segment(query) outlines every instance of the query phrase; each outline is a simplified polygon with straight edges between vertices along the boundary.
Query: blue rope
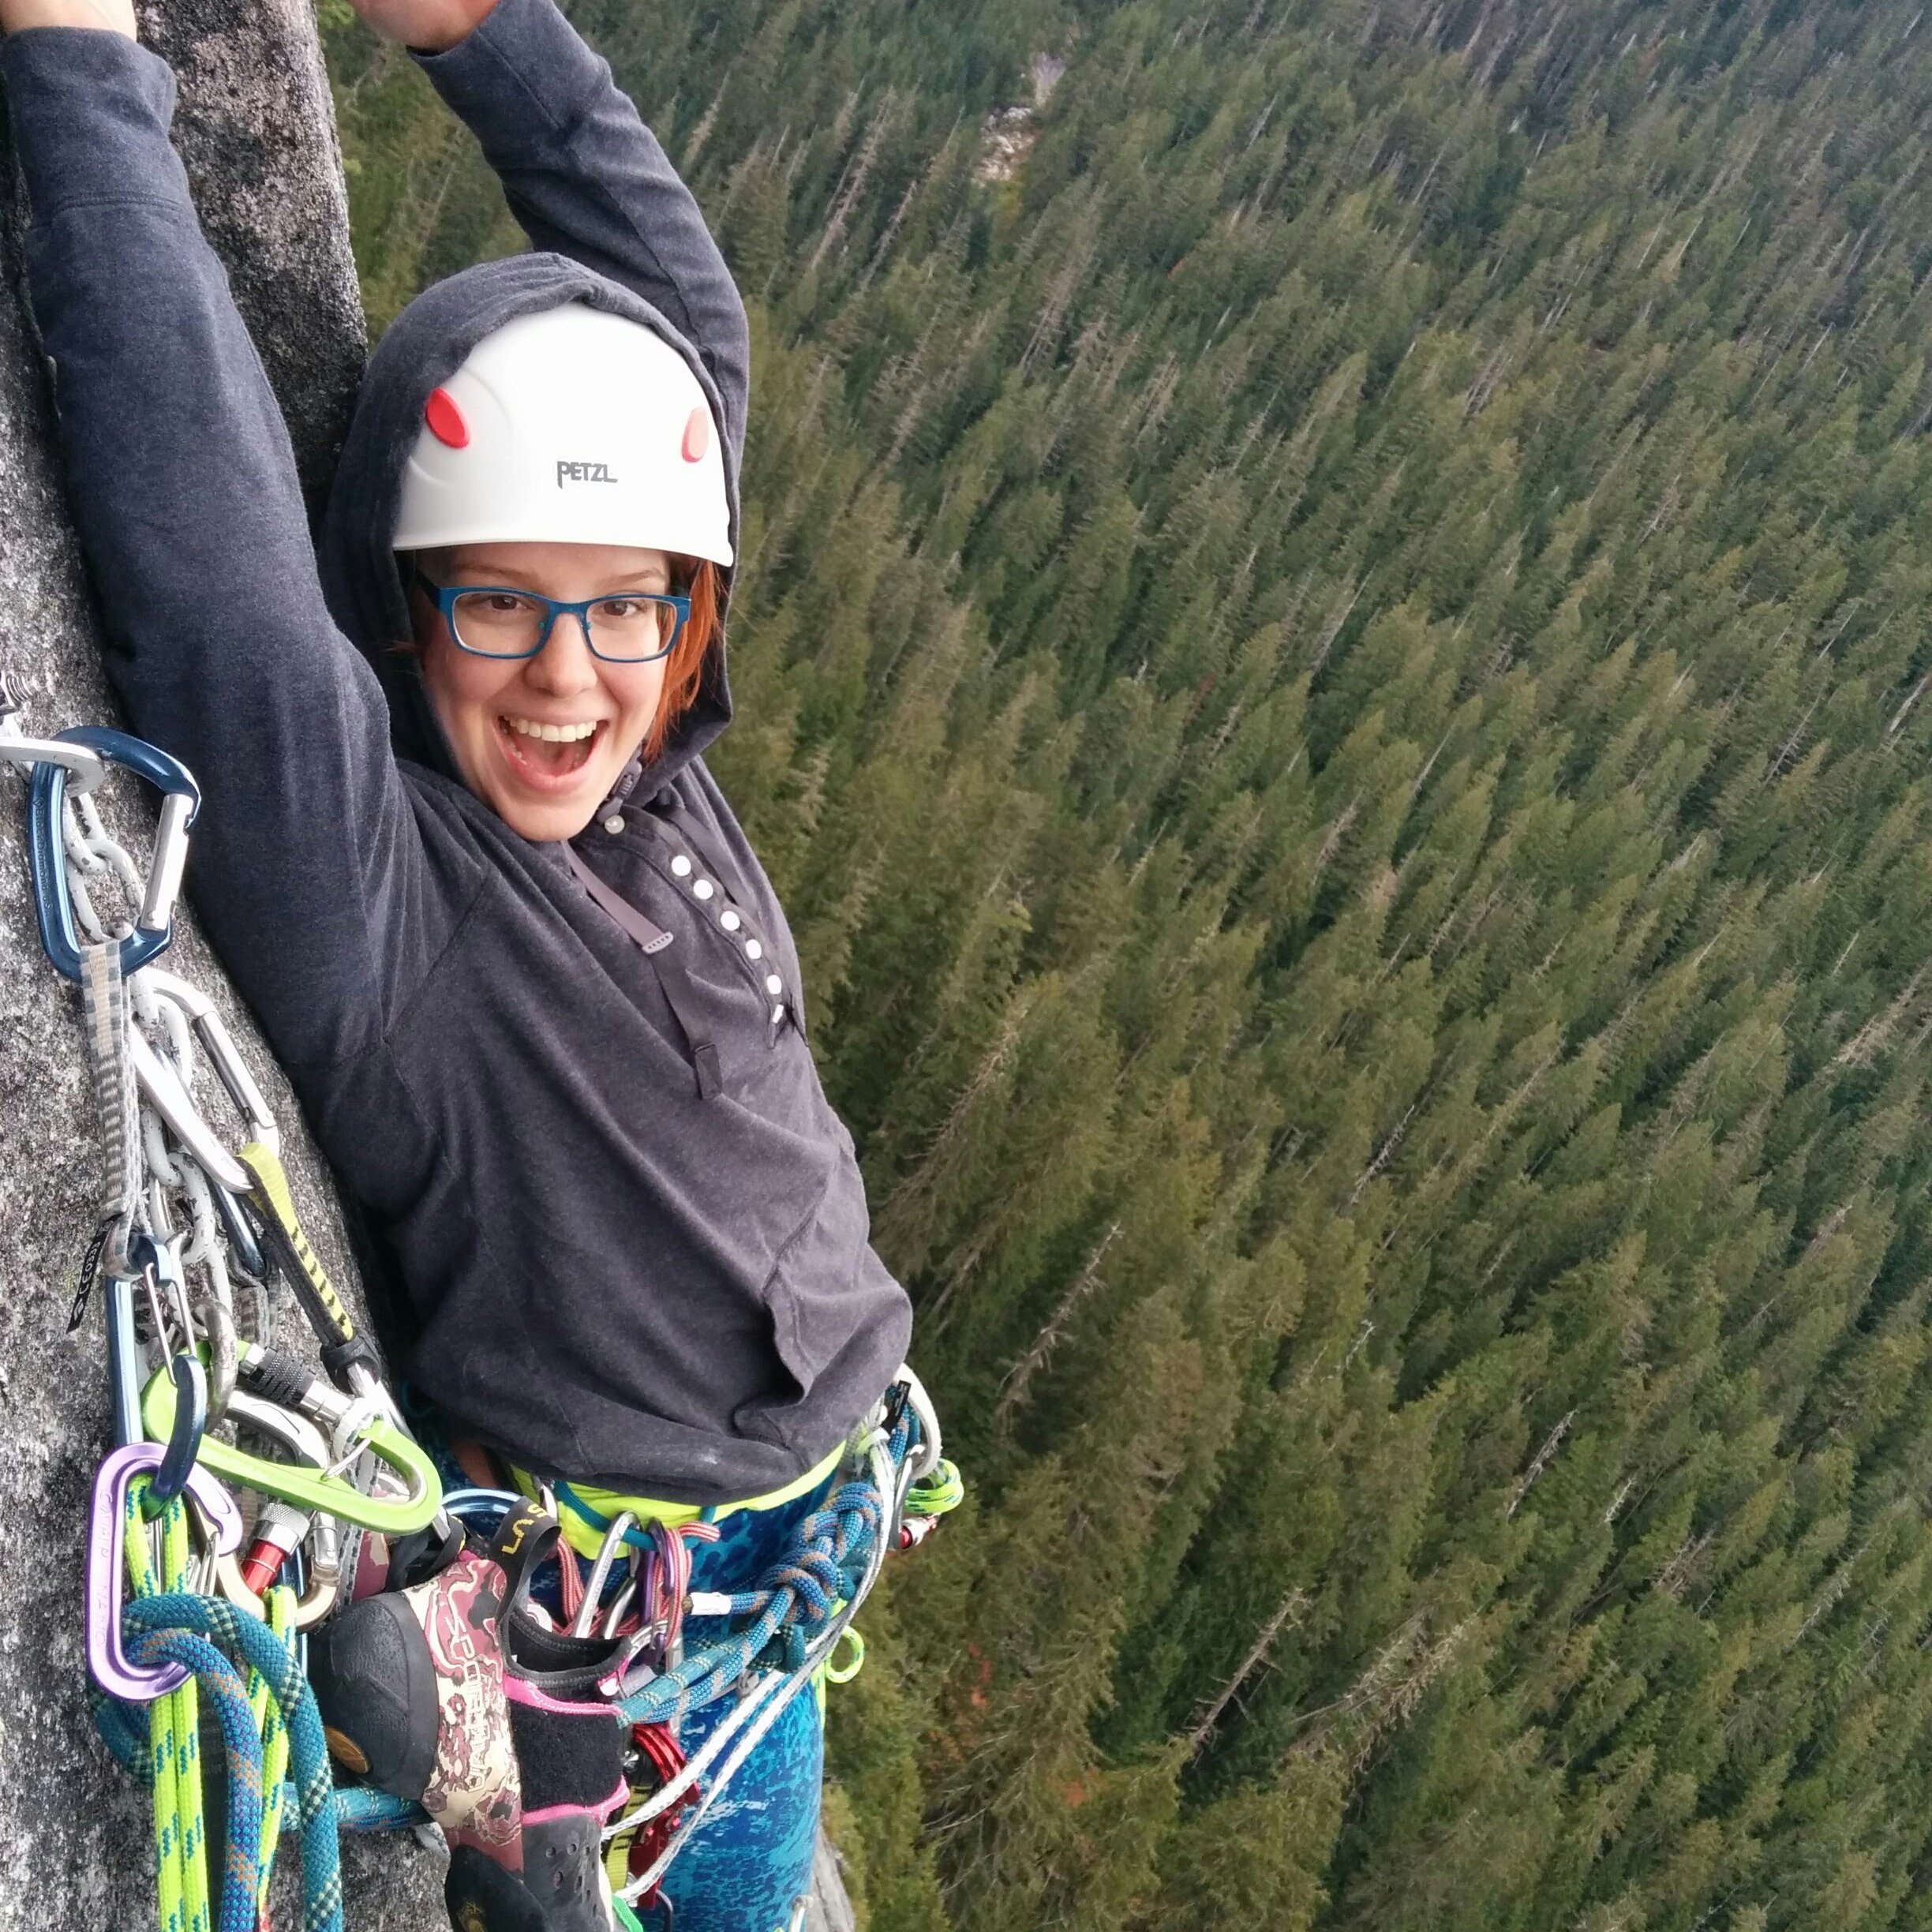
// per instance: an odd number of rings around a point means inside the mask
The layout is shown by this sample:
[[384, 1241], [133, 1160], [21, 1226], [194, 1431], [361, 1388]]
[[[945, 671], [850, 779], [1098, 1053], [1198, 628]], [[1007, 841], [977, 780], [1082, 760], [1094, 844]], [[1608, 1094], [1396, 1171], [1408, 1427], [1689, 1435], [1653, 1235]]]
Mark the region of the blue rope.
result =
[[[372, 1788], [350, 1786], [338, 1788], [335, 1792], [338, 1829], [345, 1834], [407, 1830], [429, 1821], [429, 1814], [420, 1804]], [[90, 1700], [96, 1726], [105, 1743], [123, 1770], [144, 1784], [152, 1783], [153, 1773], [147, 1728], [136, 1714], [140, 1709], [109, 1699], [90, 1684]], [[283, 1786], [283, 1810], [286, 1816], [296, 1816], [301, 1795], [292, 1783]]]
[[122, 1769], [145, 1785], [152, 1784], [154, 1770], [147, 1722], [134, 1715], [146, 1707], [129, 1705], [109, 1698], [90, 1682], [88, 1687], [91, 1707], [99, 1735]]
[[421, 1804], [376, 1789], [346, 1786], [335, 1791], [338, 1827], [341, 1832], [354, 1833], [406, 1830], [429, 1822], [429, 1814]]
[[184, 1628], [151, 1630], [133, 1638], [129, 1650], [133, 1661], [149, 1666], [170, 1661], [189, 1668], [218, 1714], [227, 1756], [227, 1839], [219, 1923], [220, 1932], [256, 1932], [263, 1807], [261, 1743], [245, 1687], [232, 1664], [208, 1640]]
[[[731, 1597], [727, 1616], [749, 1621], [719, 1641], [691, 1646], [680, 1664], [653, 1678], [616, 1705], [627, 1724], [674, 1723], [728, 1694], [769, 1648], [777, 1646], [787, 1670], [803, 1665], [814, 1629], [826, 1623], [862, 1585], [882, 1531], [887, 1500], [870, 1479], [845, 1483], [798, 1526], [785, 1552], [754, 1589]], [[901, 1465], [910, 1444], [912, 1423], [901, 1416], [889, 1441], [889, 1457], [895, 1470]]]
[[[151, 1632], [212, 1640], [208, 1656], [221, 1659], [213, 1644], [240, 1657], [261, 1675], [288, 1728], [303, 1869], [305, 1932], [345, 1932], [336, 1806], [321, 1721], [305, 1674], [293, 1653], [264, 1623], [220, 1599], [173, 1592], [137, 1600], [124, 1607], [124, 1621], [131, 1640], [148, 1641]], [[104, 1738], [116, 1756], [138, 1775], [152, 1777], [152, 1763], [127, 1748], [132, 1720], [125, 1709], [102, 1699], [96, 1707]], [[256, 1815], [252, 1844], [260, 1847], [260, 1747], [249, 1716]], [[248, 1890], [248, 1923], [234, 1932], [254, 1932], [254, 1892]], [[224, 1888], [223, 1932], [229, 1932], [227, 1890]], [[236, 1744], [228, 1740], [231, 1767], [238, 1761]], [[238, 1687], [239, 1677], [221, 1660]]]

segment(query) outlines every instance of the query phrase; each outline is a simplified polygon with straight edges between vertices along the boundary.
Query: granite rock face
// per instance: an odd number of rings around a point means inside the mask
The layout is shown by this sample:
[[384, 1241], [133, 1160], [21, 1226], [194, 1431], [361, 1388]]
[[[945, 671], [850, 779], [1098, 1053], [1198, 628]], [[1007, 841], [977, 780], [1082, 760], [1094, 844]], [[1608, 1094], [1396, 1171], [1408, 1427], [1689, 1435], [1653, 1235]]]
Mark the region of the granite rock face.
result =
[[[95, 1741], [83, 1687], [80, 1584], [88, 1482], [108, 1437], [104, 1348], [98, 1297], [76, 1333], [66, 1332], [70, 1293], [92, 1225], [97, 1172], [73, 995], [48, 967], [36, 938], [23, 848], [24, 784], [0, 772], [0, 1932], [153, 1923], [152, 1828], [145, 1797]], [[362, 362], [363, 338], [328, 88], [307, 10], [281, 0], [172, 0], [143, 23], [144, 38], [171, 61], [182, 81], [177, 133], [209, 236], [223, 258], [289, 420], [311, 501], [325, 483]], [[31, 732], [117, 719], [99, 668], [94, 613], [63, 505], [43, 373], [21, 294], [20, 195], [8, 163], [0, 162], [0, 644]], [[354, 1305], [355, 1283], [331, 1187], [287, 1090], [186, 915], [167, 964], [215, 997], [278, 1113], [305, 1221], [334, 1277]], [[441, 1927], [440, 1859], [403, 1837], [346, 1847], [350, 1919], [358, 1929]], [[148, 837], [148, 807], [133, 783], [116, 781], [107, 814], [136, 850]], [[204, 1092], [211, 1118], [227, 1132], [237, 1125]], [[293, 1342], [302, 1327], [288, 1309], [283, 1331]]]

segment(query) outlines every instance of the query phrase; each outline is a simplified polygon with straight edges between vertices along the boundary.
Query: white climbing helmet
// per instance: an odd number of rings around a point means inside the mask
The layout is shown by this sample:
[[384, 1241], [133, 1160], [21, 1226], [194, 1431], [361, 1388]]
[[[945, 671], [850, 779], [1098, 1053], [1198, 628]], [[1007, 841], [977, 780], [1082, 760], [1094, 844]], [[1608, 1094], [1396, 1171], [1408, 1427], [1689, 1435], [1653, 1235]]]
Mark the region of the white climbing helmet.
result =
[[410, 551], [493, 541], [597, 543], [646, 547], [728, 565], [733, 560], [721, 441], [706, 395], [682, 355], [651, 330], [636, 322], [572, 302], [517, 319], [486, 336], [425, 406], [423, 425], [406, 469], [392, 547]]

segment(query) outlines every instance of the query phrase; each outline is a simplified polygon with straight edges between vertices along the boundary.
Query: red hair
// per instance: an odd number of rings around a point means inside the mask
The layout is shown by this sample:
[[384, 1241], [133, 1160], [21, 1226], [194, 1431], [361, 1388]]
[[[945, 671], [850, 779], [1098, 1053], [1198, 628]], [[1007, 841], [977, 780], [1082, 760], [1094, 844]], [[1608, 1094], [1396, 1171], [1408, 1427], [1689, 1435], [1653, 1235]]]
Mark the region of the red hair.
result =
[[657, 711], [643, 741], [641, 754], [647, 766], [661, 754], [668, 736], [695, 702], [701, 686], [704, 664], [719, 629], [719, 582], [717, 566], [707, 560], [695, 564], [686, 593], [691, 600], [691, 614], [665, 664], [664, 680]]

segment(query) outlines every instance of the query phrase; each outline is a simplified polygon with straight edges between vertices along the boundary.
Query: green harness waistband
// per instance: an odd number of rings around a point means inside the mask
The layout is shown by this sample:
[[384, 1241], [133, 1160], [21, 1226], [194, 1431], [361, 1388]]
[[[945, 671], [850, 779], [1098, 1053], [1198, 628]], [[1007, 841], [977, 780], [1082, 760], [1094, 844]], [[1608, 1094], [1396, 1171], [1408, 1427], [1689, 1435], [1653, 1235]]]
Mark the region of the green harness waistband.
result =
[[[842, 1443], [817, 1465], [777, 1490], [756, 1497], [706, 1507], [627, 1495], [586, 1485], [558, 1481], [551, 1486], [564, 1535], [573, 1549], [592, 1560], [597, 1557], [609, 1527], [620, 1515], [628, 1511], [638, 1525], [626, 1531], [624, 1542], [641, 1549], [650, 1546], [646, 1526], [655, 1522], [669, 1527], [694, 1522], [717, 1522], [741, 1511], [768, 1510], [790, 1503], [823, 1483], [834, 1473], [845, 1450]], [[527, 1472], [511, 1465], [511, 1477], [520, 1493], [534, 1500], [541, 1500], [541, 1485]]]

